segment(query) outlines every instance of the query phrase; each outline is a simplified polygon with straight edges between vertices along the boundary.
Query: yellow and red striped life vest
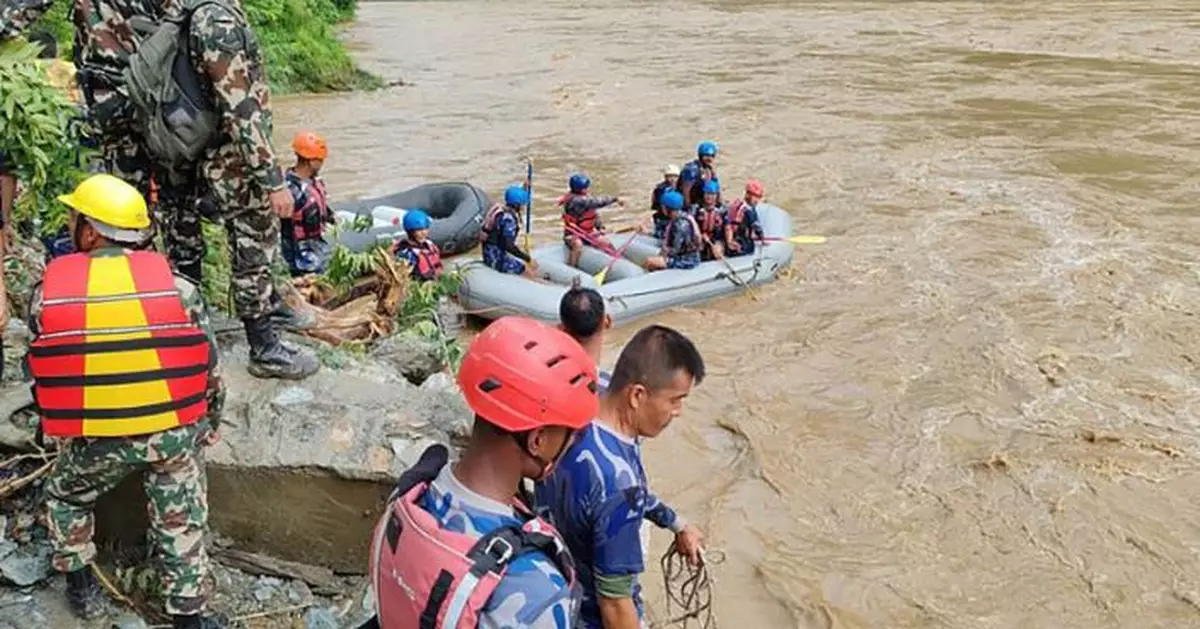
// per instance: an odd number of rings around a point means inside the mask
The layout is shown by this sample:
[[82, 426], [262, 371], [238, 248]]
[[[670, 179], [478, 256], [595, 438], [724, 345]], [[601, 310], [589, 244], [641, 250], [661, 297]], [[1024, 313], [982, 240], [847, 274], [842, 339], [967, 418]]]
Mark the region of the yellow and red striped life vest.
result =
[[54, 259], [45, 270], [39, 334], [30, 347], [28, 362], [34, 381], [34, 393], [46, 435], [60, 437], [115, 437], [148, 434], [194, 423], [206, 414], [210, 347], [205, 332], [192, 321], [182, 301], [166, 257], [149, 251], [127, 251], [117, 255], [72, 254]]

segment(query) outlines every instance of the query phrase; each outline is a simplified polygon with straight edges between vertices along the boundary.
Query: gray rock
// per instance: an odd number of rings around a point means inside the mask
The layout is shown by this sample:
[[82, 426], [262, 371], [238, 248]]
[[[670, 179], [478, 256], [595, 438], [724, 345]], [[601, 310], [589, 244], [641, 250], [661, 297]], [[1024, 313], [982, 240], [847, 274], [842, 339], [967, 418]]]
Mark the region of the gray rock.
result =
[[466, 439], [470, 433], [474, 415], [467, 405], [456, 382], [449, 374], [439, 373], [433, 375], [421, 385], [421, 390], [426, 393], [425, 400], [426, 417], [443, 432], [453, 439]]
[[331, 610], [321, 607], [312, 607], [307, 610], [303, 618], [305, 625], [305, 629], [341, 629], [336, 616]]
[[308, 585], [302, 581], [293, 581], [288, 584], [286, 591], [287, 597], [290, 604], [297, 605], [304, 603], [310, 603], [313, 599], [313, 595]]
[[112, 622], [111, 629], [148, 629], [148, 626], [144, 620], [138, 616], [128, 615], [123, 615]]
[[265, 583], [261, 583], [255, 587], [253, 595], [256, 600], [261, 603], [265, 603], [275, 597], [278, 593], [278, 589]]
[[440, 349], [437, 343], [409, 334], [399, 334], [382, 341], [372, 349], [371, 356], [386, 363], [395, 369], [413, 384], [420, 384], [427, 380], [430, 376], [439, 372], [446, 366], [440, 355]]
[[[25, 587], [43, 580], [52, 574], [51, 560], [52, 550], [48, 543], [36, 543], [10, 549], [0, 560], [0, 581], [12, 584], [19, 587]], [[11, 546], [11, 542], [2, 542], [6, 545]]]
[[309, 389], [298, 386], [290, 386], [279, 393], [271, 402], [281, 406], [294, 406], [308, 403], [314, 400], [314, 394]]

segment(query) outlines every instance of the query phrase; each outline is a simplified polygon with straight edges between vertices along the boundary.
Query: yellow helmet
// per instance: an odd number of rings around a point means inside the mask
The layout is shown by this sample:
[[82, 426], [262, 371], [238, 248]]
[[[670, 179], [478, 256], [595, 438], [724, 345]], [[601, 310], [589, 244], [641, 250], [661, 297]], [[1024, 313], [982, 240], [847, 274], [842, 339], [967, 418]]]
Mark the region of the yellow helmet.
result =
[[147, 206], [143, 196], [136, 188], [122, 180], [109, 174], [96, 174], [89, 177], [79, 184], [72, 193], [58, 196], [58, 200], [82, 214], [111, 226], [124, 229], [145, 229], [151, 226]]
[[118, 178], [108, 174], [95, 174], [82, 181], [71, 194], [59, 195], [58, 200], [83, 215], [105, 236], [121, 242], [137, 242], [143, 239], [151, 223], [145, 199], [135, 187]]

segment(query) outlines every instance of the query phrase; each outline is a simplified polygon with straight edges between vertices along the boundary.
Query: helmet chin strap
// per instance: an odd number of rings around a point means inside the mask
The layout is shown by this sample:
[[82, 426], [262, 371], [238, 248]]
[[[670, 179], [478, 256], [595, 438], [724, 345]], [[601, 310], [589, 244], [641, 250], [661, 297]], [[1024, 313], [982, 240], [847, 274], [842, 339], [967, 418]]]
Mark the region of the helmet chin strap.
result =
[[529, 447], [530, 433], [526, 433], [523, 435], [513, 435], [523, 453], [533, 459], [542, 468], [537, 477], [532, 478], [535, 482], [543, 480], [548, 475], [555, 465], [561, 458], [573, 440], [574, 431], [571, 431], [563, 442], [558, 451], [553, 458], [548, 461], [539, 455], [532, 453]]

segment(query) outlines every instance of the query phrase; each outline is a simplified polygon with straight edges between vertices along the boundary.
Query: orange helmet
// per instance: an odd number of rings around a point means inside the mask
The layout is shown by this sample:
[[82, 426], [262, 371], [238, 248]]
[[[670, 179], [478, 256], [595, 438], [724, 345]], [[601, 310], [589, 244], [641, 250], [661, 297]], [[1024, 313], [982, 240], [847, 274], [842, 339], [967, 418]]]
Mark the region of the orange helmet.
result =
[[315, 133], [307, 131], [302, 131], [295, 134], [292, 144], [295, 153], [302, 158], [323, 160], [327, 158], [328, 152], [327, 146], [325, 140], [320, 136]]
[[764, 187], [762, 183], [755, 179], [752, 179], [747, 182], [745, 192], [751, 195], [761, 197], [764, 195]]

